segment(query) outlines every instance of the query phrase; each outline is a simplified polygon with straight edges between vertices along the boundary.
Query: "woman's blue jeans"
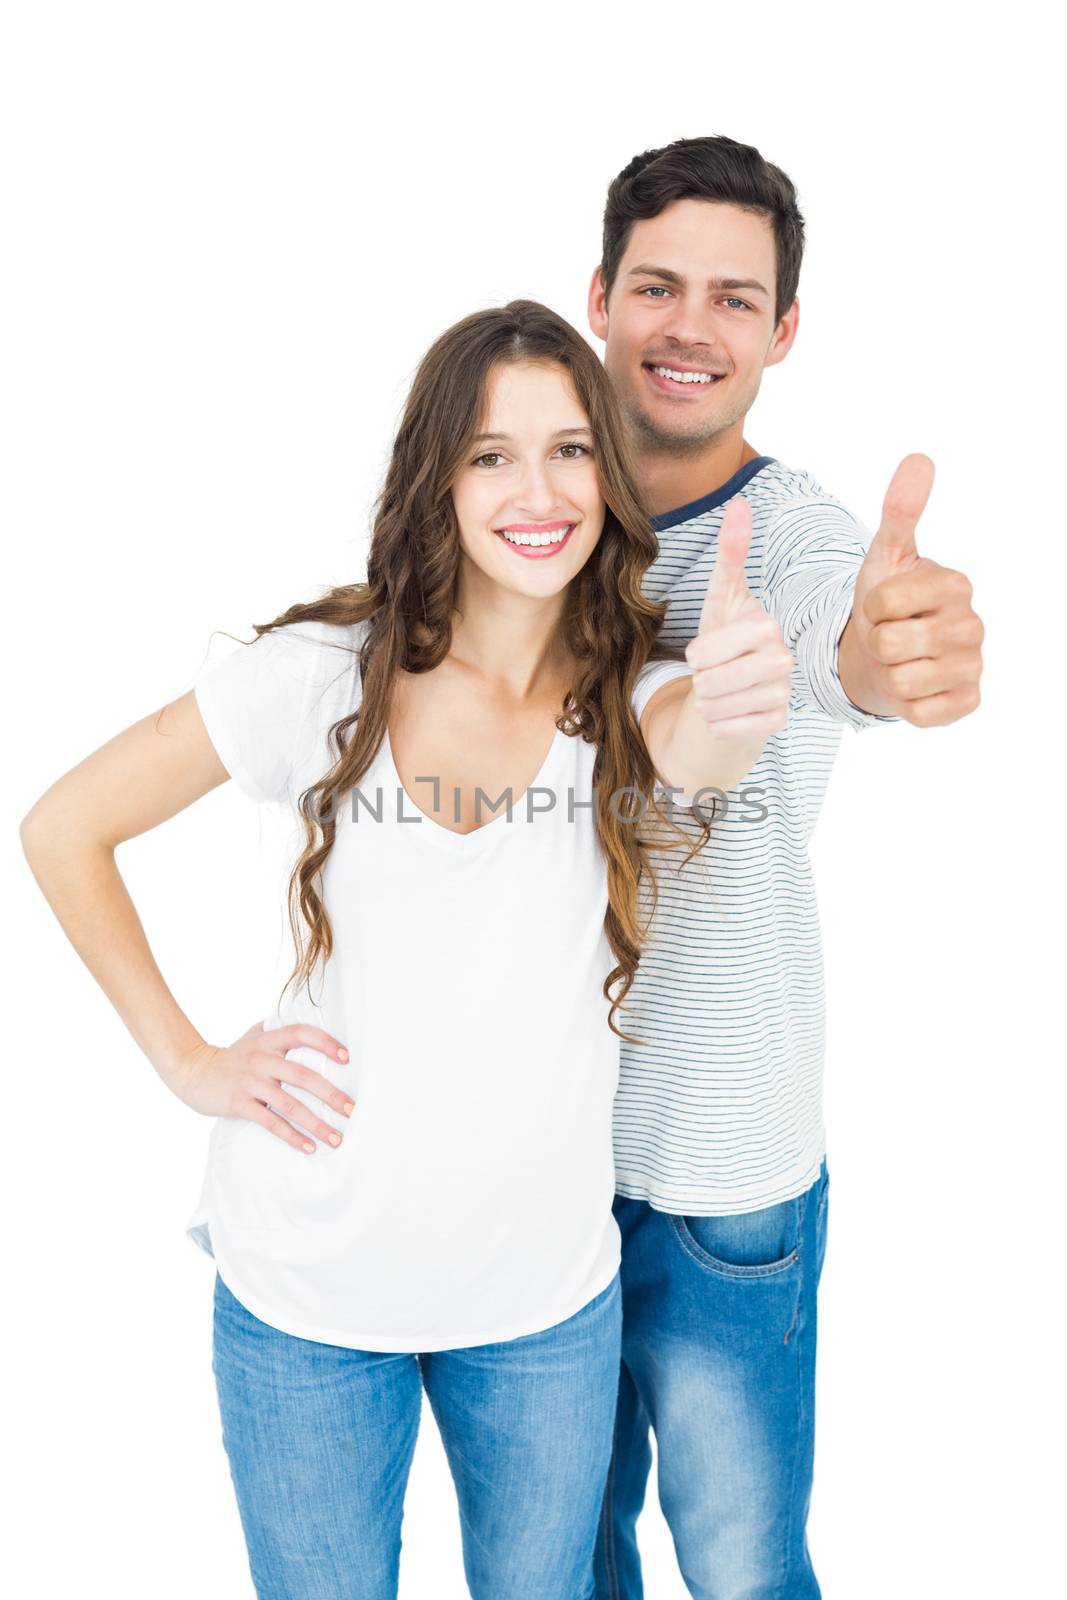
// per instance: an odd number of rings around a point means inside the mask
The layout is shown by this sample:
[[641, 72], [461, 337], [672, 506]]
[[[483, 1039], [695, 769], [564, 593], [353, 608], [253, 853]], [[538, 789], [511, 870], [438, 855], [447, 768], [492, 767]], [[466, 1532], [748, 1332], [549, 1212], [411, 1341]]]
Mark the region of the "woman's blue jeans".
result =
[[265, 1600], [393, 1600], [397, 1593], [403, 1502], [425, 1388], [443, 1442], [458, 1496], [466, 1579], [473, 1600], [588, 1600], [593, 1594], [593, 1552], [611, 1452], [620, 1366], [621, 1296], [619, 1277], [575, 1315], [540, 1333], [507, 1341], [419, 1355], [369, 1352], [297, 1338], [262, 1322], [242, 1305], [216, 1273], [212, 1358], [226, 1449], [257, 1595]]

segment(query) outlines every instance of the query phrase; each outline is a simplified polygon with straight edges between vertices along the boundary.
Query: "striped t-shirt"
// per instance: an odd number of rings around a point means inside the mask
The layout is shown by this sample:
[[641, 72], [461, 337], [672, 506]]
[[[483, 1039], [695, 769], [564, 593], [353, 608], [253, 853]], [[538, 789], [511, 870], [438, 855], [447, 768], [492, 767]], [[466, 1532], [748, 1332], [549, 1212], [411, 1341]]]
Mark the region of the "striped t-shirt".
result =
[[[647, 596], [669, 600], [662, 638], [682, 647], [694, 637], [715, 557], [725, 504], [741, 491], [753, 509], [753, 534], [746, 568], [748, 586], [778, 622], [794, 661], [787, 726], [769, 740], [755, 765], [715, 814], [709, 844], [678, 870], [686, 850], [657, 848], [658, 908], [619, 1025], [647, 1043], [621, 1046], [620, 1082], [614, 1110], [616, 1190], [669, 1213], [715, 1215], [751, 1211], [795, 1197], [816, 1181], [825, 1150], [822, 1098], [824, 990], [818, 915], [808, 847], [845, 723], [859, 731], [876, 723], [901, 720], [860, 711], [842, 690], [836, 664], [837, 644], [850, 616], [855, 580], [872, 535], [810, 476], [763, 455], [749, 462], [714, 493], [653, 519], [660, 550], [642, 585]], [[700, 832], [680, 798], [673, 815], [691, 842]], [[652, 904], [646, 888], [641, 916]]]

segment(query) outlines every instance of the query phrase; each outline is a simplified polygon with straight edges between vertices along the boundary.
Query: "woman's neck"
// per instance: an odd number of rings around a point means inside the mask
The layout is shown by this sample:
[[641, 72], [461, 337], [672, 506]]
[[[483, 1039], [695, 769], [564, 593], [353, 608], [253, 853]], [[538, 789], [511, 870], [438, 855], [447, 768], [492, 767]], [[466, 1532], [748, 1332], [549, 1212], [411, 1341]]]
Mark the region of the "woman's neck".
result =
[[454, 614], [450, 659], [519, 701], [539, 698], [548, 689], [553, 691], [565, 666], [566, 651], [559, 637], [559, 622], [563, 612], [563, 593], [542, 598], [520, 595], [490, 583], [480, 573], [474, 581], [461, 581]]

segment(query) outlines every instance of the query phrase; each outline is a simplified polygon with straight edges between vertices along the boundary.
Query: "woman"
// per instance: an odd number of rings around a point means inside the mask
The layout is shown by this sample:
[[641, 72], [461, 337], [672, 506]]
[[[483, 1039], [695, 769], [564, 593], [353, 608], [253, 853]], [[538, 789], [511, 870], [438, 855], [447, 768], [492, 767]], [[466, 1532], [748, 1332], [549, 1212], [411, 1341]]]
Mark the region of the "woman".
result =
[[[662, 612], [639, 588], [656, 545], [635, 489], [605, 371], [583, 338], [546, 308], [524, 300], [467, 317], [436, 341], [419, 367], [399, 429], [373, 529], [367, 579], [290, 608], [200, 678], [193, 690], [107, 745], [63, 781], [95, 849], [81, 893], [102, 907], [115, 967], [70, 915], [67, 930], [172, 1091], [196, 1111], [215, 1117], [203, 1192], [187, 1231], [216, 1260], [214, 1358], [223, 1434], [259, 1596], [395, 1596], [403, 1497], [425, 1387], [460, 1496], [466, 1577], [473, 1596], [570, 1600], [592, 1593], [591, 1557], [611, 1446], [619, 1357], [619, 1235], [612, 1213], [611, 1109], [618, 1069], [616, 1016], [635, 972], [643, 930], [637, 913], [656, 829], [641, 823], [659, 778], [684, 792], [735, 785], [785, 718], [788, 665], [773, 710], [717, 723], [694, 691], [691, 668], [654, 647]], [[303, 990], [226, 1048], [208, 1044], [178, 1009], [152, 959], [117, 872], [99, 873], [100, 848], [147, 830], [231, 776], [254, 799], [293, 807], [306, 837], [290, 881], [289, 909]], [[49, 884], [44, 838], [50, 792], [40, 804], [42, 828], [23, 830], [32, 866], [61, 917], [77, 886]]]

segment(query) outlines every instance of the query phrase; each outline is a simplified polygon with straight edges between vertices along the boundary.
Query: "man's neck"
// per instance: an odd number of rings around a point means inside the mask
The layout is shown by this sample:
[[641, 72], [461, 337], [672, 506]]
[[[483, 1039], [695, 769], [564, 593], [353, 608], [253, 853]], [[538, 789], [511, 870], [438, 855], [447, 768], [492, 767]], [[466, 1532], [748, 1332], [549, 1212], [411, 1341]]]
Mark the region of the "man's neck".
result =
[[711, 494], [725, 484], [746, 464], [760, 454], [741, 436], [734, 434], [714, 441], [697, 456], [681, 459], [667, 455], [637, 450], [638, 476], [649, 513], [656, 517]]

